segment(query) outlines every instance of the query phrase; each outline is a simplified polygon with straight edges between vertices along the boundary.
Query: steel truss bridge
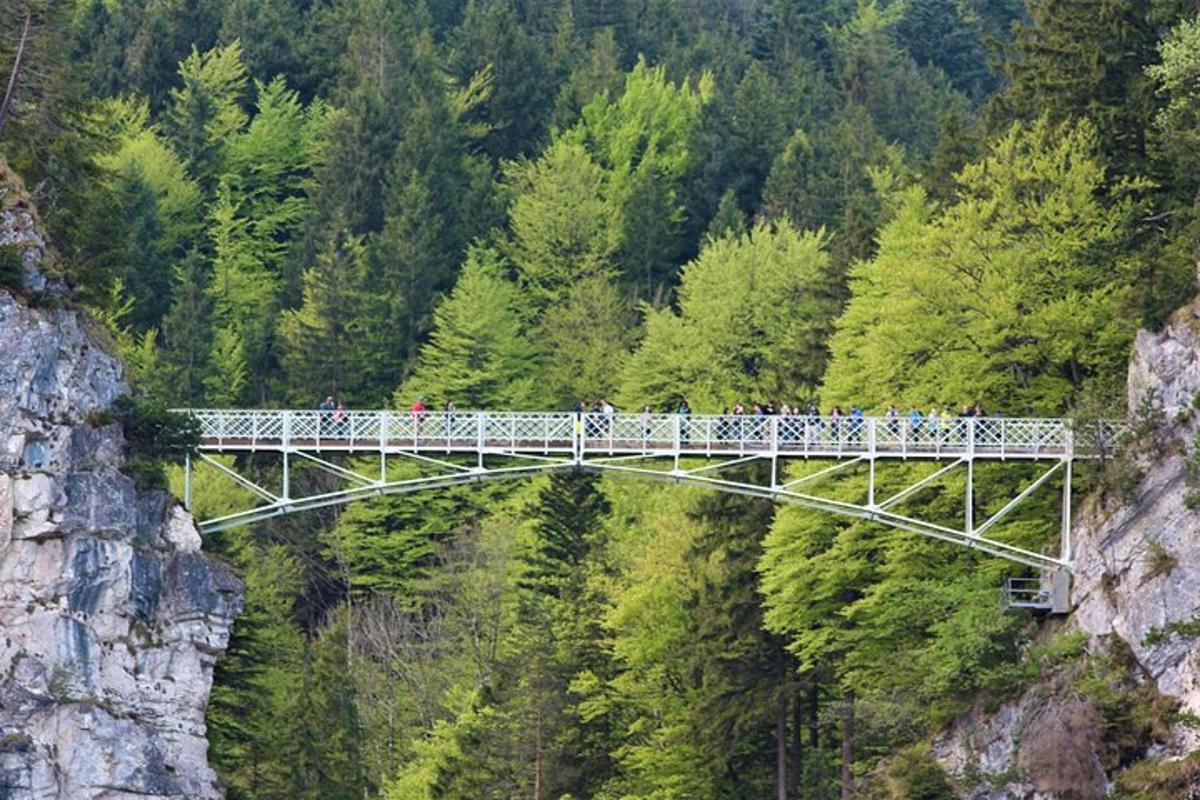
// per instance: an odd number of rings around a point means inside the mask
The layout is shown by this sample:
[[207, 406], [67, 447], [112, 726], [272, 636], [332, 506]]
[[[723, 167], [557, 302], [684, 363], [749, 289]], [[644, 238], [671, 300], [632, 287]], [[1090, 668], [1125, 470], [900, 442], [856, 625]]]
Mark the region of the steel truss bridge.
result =
[[[561, 471], [581, 471], [667, 481], [792, 503], [847, 517], [863, 519], [986, 552], [1041, 571], [1043, 578], [1009, 585], [1010, 604], [1063, 610], [1072, 562], [1071, 491], [1073, 462], [1110, 455], [1130, 426], [1122, 421], [1077, 425], [1066, 419], [1024, 418], [955, 418], [760, 416], [572, 413], [253, 410], [186, 410], [198, 422], [201, 438], [198, 458], [263, 500], [257, 507], [200, 522], [201, 532], [214, 532], [293, 513], [379, 496]], [[988, 536], [994, 528], [1056, 475], [1061, 485], [1060, 546], [1057, 554], [1033, 552]], [[975, 464], [981, 461], [1039, 462], [1039, 474], [987, 519], [975, 519]], [[956, 471], [966, 473], [962, 527], [933, 522], [906, 511], [921, 492]], [[212, 456], [218, 454], [276, 454], [281, 462], [281, 487], [269, 490]], [[292, 495], [291, 468], [299, 460], [344, 479], [345, 486], [333, 492], [302, 496]], [[937, 462], [937, 469], [897, 491], [880, 494], [875, 472], [887, 465], [916, 461]], [[856, 504], [811, 493], [820, 482], [866, 468], [866, 497]], [[416, 461], [430, 474], [402, 480], [388, 480], [388, 459]], [[779, 462], [822, 459], [829, 465], [788, 480]], [[184, 503], [192, 507], [192, 458], [185, 466]], [[722, 476], [723, 471], [756, 462], [766, 469], [738, 471], [734, 477]], [[747, 475], [767, 476], [752, 483]]]

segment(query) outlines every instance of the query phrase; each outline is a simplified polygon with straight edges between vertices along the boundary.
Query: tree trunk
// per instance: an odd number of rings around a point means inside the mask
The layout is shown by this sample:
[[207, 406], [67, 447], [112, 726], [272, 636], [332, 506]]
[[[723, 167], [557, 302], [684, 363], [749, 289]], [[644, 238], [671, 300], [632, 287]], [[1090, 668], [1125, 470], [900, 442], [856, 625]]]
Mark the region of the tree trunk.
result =
[[842, 800], [849, 800], [853, 795], [851, 767], [853, 749], [852, 745], [854, 733], [854, 697], [853, 692], [847, 692], [844, 699], [842, 741], [841, 795]]
[[817, 681], [814, 675], [809, 688], [809, 723], [810, 745], [811, 749], [815, 751], [819, 749], [819, 689]]
[[23, 56], [31, 25], [32, 12], [26, 12], [23, 29], [7, 87], [0, 109], [0, 132], [2, 132], [14, 96], [19, 75], [21, 68]]
[[803, 791], [802, 781], [803, 777], [803, 730], [804, 724], [803, 715], [804, 709], [802, 691], [797, 687], [794, 698], [793, 718], [794, 716], [793, 765], [792, 771], [793, 797], [798, 800], [802, 797]]
[[776, 732], [776, 764], [777, 800], [788, 800], [787, 769], [787, 758], [788, 754], [787, 741], [787, 694], [781, 694], [778, 701]]
[[542, 716], [540, 702], [538, 700], [538, 707], [536, 712], [535, 725], [535, 776], [533, 800], [540, 800], [541, 794], [542, 748]]

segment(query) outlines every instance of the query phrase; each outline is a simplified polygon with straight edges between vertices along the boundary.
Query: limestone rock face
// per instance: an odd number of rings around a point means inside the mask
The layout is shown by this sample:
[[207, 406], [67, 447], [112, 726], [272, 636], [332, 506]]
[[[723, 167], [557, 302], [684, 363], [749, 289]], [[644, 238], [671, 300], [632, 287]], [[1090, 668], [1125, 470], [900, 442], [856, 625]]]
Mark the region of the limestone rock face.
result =
[[[1186, 461], [1196, 454], [1195, 438], [1200, 425], [1200, 300], [1178, 311], [1160, 333], [1142, 331], [1137, 336], [1129, 369], [1128, 404], [1132, 416], [1152, 407], [1159, 409], [1164, 427], [1156, 442], [1141, 442], [1137, 448], [1138, 482], [1130, 504], [1092, 502], [1078, 515], [1074, 529], [1075, 571], [1072, 598], [1075, 610], [1068, 624], [1089, 633], [1095, 642], [1115, 635], [1128, 645], [1144, 680], [1152, 681], [1161, 694], [1177, 700], [1183, 713], [1200, 716], [1200, 640], [1168, 633], [1172, 624], [1200, 621], [1200, 507], [1188, 509], [1200, 496], [1187, 477]], [[1036, 691], [991, 715], [975, 714], [962, 717], [935, 742], [934, 754], [954, 775], [984, 777], [974, 799], [1054, 797], [1040, 792], [1036, 780], [1039, 770], [1023, 756], [1034, 738], [1055, 727], [1038, 724], [1045, 714]], [[1182, 755], [1200, 748], [1200, 730], [1180, 725], [1162, 756]], [[1080, 797], [1103, 797], [1106, 790], [1101, 775], [1087, 775], [1086, 758], [1076, 764], [1083, 776], [1077, 784], [1092, 787]], [[1076, 710], [1071, 719], [1086, 719], [1086, 713]]]
[[[1193, 456], [1197, 414], [1194, 403], [1200, 394], [1200, 305], [1199, 301], [1177, 311], [1160, 333], [1139, 332], [1129, 370], [1129, 405], [1131, 415], [1150, 405], [1162, 408], [1168, 439], [1160, 454], [1147, 447], [1139, 447], [1138, 463], [1143, 475], [1132, 504], [1112, 511], [1095, 506], [1082, 516], [1077, 527], [1077, 558], [1074, 593], [1076, 625], [1093, 635], [1117, 634], [1125, 641], [1161, 693], [1180, 700], [1182, 711], [1200, 715], [1200, 649], [1196, 642], [1175, 636], [1149, 636], [1173, 624], [1200, 618], [1200, 509], [1186, 508], [1192, 491], [1185, 478], [1187, 457]], [[1190, 749], [1200, 745], [1200, 736], [1181, 727], [1179, 747]]]
[[[0, 798], [7, 800], [115, 800], [119, 798], [216, 798], [222, 796], [207, 761], [205, 714], [215, 663], [227, 644], [233, 619], [242, 607], [242, 585], [230, 570], [203, 557], [194, 521], [165, 494], [140, 492], [122, 471], [122, 431], [98, 415], [125, 391], [120, 363], [101, 348], [78, 312], [28, 305], [0, 287]], [[45, 246], [34, 215], [18, 208], [0, 213], [0, 243], [21, 245], [27, 290], [44, 295], [55, 290], [36, 270]]]

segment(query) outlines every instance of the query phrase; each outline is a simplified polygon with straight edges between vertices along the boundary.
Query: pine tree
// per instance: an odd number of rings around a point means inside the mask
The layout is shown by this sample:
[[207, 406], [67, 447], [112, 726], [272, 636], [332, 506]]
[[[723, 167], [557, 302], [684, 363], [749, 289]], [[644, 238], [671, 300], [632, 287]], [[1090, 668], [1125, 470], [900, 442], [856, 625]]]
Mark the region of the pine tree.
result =
[[300, 405], [311, 405], [313, 397], [331, 395], [352, 403], [361, 400], [364, 376], [360, 372], [366, 366], [357, 315], [363, 306], [366, 281], [366, 249], [361, 239], [345, 232], [330, 237], [314, 266], [305, 271], [303, 278], [303, 303], [299, 308], [286, 310], [280, 315], [279, 328], [280, 350], [289, 396]]
[[205, 382], [210, 370], [209, 360], [212, 347], [212, 304], [207, 292], [207, 266], [198, 252], [193, 250], [174, 271], [171, 306], [161, 323], [164, 341], [163, 362], [173, 388], [173, 401], [190, 405], [196, 404], [203, 398]]
[[214, 331], [211, 355], [209, 356], [210, 370], [203, 380], [206, 400], [214, 407], [237, 407], [244, 402], [251, 375], [242, 338], [236, 330], [220, 325]]
[[389, 193], [389, 212], [383, 231], [371, 241], [369, 248], [369, 303], [365, 306], [364, 335], [372, 355], [364, 365], [371, 373], [368, 382], [374, 395], [383, 399], [397, 386], [429, 331], [434, 298], [451, 287], [453, 277], [451, 265], [456, 255], [447, 245], [444, 234], [447, 225], [425, 181], [414, 169], [406, 177], [396, 176], [400, 186]]
[[417, 368], [395, 395], [394, 404], [405, 408], [416, 395], [424, 395], [438, 402], [452, 400], [460, 408], [540, 408], [546, 399], [545, 388], [536, 382], [537, 366], [536, 349], [527, 337], [528, 314], [517, 286], [505, 278], [503, 265], [494, 251], [475, 247], [470, 253], [454, 289], [434, 312], [434, 324], [429, 343], [422, 349]]
[[1029, 0], [1027, 23], [1019, 25], [1003, 69], [1010, 85], [996, 99], [992, 112], [999, 119], [1033, 120], [1044, 114], [1057, 123], [1076, 116], [1090, 120], [1097, 128], [1105, 155], [1111, 158], [1113, 168], [1121, 175], [1139, 175], [1146, 170], [1146, 132], [1155, 109], [1152, 80], [1145, 70], [1156, 61], [1158, 26], [1184, 13], [1185, 4], [1176, 0], [1148, 3], [1131, 0], [1106, 0], [1098, 4], [1081, 0]]
[[551, 98], [551, 85], [543, 52], [518, 22], [515, 11], [509, 5], [468, 0], [462, 23], [455, 32], [449, 66], [460, 85], [466, 85], [474, 75], [486, 69], [490, 78], [491, 91], [487, 99], [465, 116], [466, 122], [480, 124], [487, 130], [480, 143], [484, 151], [495, 161], [514, 158], [531, 152], [544, 136]]
[[217, 179], [224, 167], [224, 150], [230, 139], [243, 128], [248, 118], [240, 103], [247, 86], [247, 77], [241, 57], [241, 43], [236, 42], [202, 53], [193, 47], [192, 54], [179, 65], [180, 87], [171, 90], [171, 106], [164, 118], [166, 130], [175, 149], [188, 165], [193, 175], [209, 192], [215, 187]]

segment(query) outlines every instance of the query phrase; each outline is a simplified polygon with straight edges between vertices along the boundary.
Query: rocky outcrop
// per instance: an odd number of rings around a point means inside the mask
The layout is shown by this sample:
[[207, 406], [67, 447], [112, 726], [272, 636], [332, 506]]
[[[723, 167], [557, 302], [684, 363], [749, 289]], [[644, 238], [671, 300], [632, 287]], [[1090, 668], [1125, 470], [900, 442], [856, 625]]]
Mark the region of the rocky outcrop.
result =
[[[1187, 466], [1196, 456], [1195, 438], [1200, 424], [1200, 300], [1178, 311], [1160, 332], [1141, 331], [1137, 336], [1128, 374], [1128, 406], [1132, 416], [1148, 416], [1160, 429], [1139, 443], [1133, 456], [1134, 469], [1128, 473], [1134, 502], [1090, 502], [1076, 519], [1075, 536], [1074, 612], [1067, 624], [1089, 634], [1094, 642], [1121, 641], [1133, 660], [1132, 679], [1152, 682], [1158, 693], [1177, 702], [1182, 713], [1200, 717], [1200, 587], [1200, 477]], [[1035, 744], [1031, 739], [1064, 727], [1060, 719], [1045, 725], [1047, 709], [1071, 701], [1071, 692], [1047, 693], [1038, 685], [1017, 702], [991, 714], [976, 713], [962, 717], [935, 743], [934, 751], [940, 762], [964, 783], [978, 786], [970, 796], [975, 800], [1012, 800], [1058, 796], [1039, 784], [1041, 776], [1063, 772], [1061, 763], [1042, 769], [1021, 759]], [[1098, 752], [1104, 743], [1095, 737], [1077, 737], [1078, 797], [1103, 797], [1108, 789], [1102, 772], [1085, 770], [1087, 752]], [[1182, 725], [1174, 728], [1172, 739], [1150, 755], [1168, 759], [1200, 748], [1200, 730]], [[1069, 715], [1077, 722], [1086, 722], [1088, 711], [1077, 708]]]
[[[1200, 508], [1190, 508], [1200, 497], [1188, 476], [1187, 461], [1195, 456], [1196, 402], [1200, 395], [1200, 303], [1179, 310], [1160, 333], [1140, 332], [1136, 340], [1128, 381], [1130, 414], [1139, 414], [1153, 408], [1163, 426], [1158, 444], [1142, 443], [1134, 457], [1141, 476], [1134, 503], [1111, 509], [1096, 503], [1079, 521], [1076, 539], [1078, 545], [1074, 592], [1075, 624], [1094, 636], [1116, 634], [1129, 645], [1135, 658], [1163, 694], [1179, 700], [1183, 712], [1200, 716], [1200, 649], [1191, 637], [1170, 634], [1172, 628], [1200, 619]], [[1178, 747], [1192, 749], [1200, 745], [1196, 731], [1180, 727]]]
[[[227, 645], [232, 620], [241, 608], [241, 584], [229, 569], [204, 558], [194, 521], [165, 493], [139, 491], [132, 478], [121, 472], [123, 441], [120, 425], [106, 424], [103, 412], [126, 389], [120, 363], [101, 348], [82, 314], [45, 303], [32, 305], [0, 287], [0, 799], [216, 798], [221, 795], [208, 762], [204, 720], [214, 663]], [[44, 239], [32, 210], [8, 201], [0, 215], [0, 243], [20, 247], [25, 293], [52, 299], [57, 285], [43, 277], [37, 266], [46, 256]]]

